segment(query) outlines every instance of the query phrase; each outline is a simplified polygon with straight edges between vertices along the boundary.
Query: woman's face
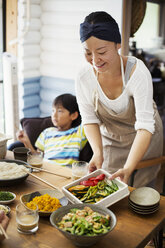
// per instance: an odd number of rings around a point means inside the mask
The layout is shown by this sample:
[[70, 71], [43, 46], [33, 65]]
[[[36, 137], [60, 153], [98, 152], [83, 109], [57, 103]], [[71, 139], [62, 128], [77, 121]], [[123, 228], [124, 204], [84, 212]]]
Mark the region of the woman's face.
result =
[[83, 44], [84, 51], [86, 60], [93, 66], [95, 70], [101, 73], [102, 72], [107, 72], [109, 69], [110, 71], [113, 65], [114, 67], [116, 60], [117, 57], [118, 59], [118, 49], [119, 49], [118, 45], [113, 42], [102, 40], [92, 36], [90, 38], [86, 40]]

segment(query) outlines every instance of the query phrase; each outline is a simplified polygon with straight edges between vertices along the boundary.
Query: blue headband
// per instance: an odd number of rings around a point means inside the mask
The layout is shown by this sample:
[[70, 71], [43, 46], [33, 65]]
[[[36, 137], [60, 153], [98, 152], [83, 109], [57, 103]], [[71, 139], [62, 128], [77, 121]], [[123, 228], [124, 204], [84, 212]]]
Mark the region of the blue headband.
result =
[[93, 36], [99, 39], [110, 41], [121, 44], [121, 36], [119, 30], [118, 25], [115, 21], [112, 23], [108, 22], [92, 24], [88, 23], [89, 22], [84, 22], [80, 24], [80, 38], [81, 42], [83, 42], [85, 41], [92, 36]]

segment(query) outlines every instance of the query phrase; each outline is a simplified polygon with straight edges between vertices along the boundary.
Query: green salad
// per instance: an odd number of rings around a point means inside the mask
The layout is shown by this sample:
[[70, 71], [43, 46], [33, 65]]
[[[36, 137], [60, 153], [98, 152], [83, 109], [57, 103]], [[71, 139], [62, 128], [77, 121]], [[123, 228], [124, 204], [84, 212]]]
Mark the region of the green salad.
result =
[[71, 209], [69, 213], [64, 216], [63, 216], [62, 220], [58, 223], [58, 227], [64, 231], [66, 231], [72, 234], [81, 235], [91, 236], [95, 236], [99, 234], [103, 234], [109, 231], [110, 229], [110, 216], [108, 215], [105, 216], [99, 213], [94, 211], [89, 207], [85, 206], [82, 210], [75, 208]]

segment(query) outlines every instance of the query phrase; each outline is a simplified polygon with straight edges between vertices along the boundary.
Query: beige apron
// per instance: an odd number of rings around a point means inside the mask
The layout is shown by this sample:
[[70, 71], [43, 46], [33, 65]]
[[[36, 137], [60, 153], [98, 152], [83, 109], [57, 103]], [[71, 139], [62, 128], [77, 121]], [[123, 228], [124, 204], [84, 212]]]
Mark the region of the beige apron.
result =
[[[109, 109], [99, 100], [98, 91], [96, 90], [93, 95], [93, 101], [95, 108], [95, 112], [97, 116], [101, 122], [100, 127], [101, 135], [102, 133], [103, 151], [104, 157], [103, 168], [111, 173], [113, 173], [124, 166], [128, 155], [136, 134], [136, 130], [134, 129], [134, 125], [136, 120], [135, 115], [135, 107], [133, 97], [130, 97], [129, 103], [127, 107], [124, 111], [120, 113], [116, 113], [112, 110]], [[148, 149], [142, 160], [154, 158], [162, 155], [163, 147], [163, 129], [161, 120], [155, 103], [153, 102], [154, 111], [155, 127], [155, 131], [152, 137], [150, 145]], [[150, 166], [150, 167], [138, 170], [135, 176], [134, 181], [134, 187], [145, 186], [154, 179], [157, 175], [160, 168], [160, 164], [155, 166]], [[121, 69], [122, 73], [123, 85], [125, 85], [124, 72], [122, 58], [121, 61]]]

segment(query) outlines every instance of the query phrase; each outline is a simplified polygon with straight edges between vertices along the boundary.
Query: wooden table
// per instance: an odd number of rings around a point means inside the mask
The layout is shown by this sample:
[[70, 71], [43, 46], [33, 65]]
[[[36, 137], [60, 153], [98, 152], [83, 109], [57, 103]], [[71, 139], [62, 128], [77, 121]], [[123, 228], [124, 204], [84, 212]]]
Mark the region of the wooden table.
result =
[[[165, 224], [165, 197], [161, 196], [160, 204], [160, 208], [156, 213], [149, 215], [139, 215], [135, 213], [129, 208], [128, 203], [128, 199], [127, 197], [113, 205], [108, 208], [113, 211], [117, 218], [117, 224], [114, 230], [106, 236], [98, 243], [91, 247], [96, 248], [100, 247], [109, 248], [143, 248], [155, 235], [159, 233], [162, 235], [162, 231]], [[11, 215], [10, 222], [8, 227], [7, 232], [10, 238], [9, 240], [4, 240], [0, 246], [2, 248], [66, 248], [74, 248], [75, 246], [68, 240], [57, 230], [50, 224], [48, 217], [40, 217], [39, 224], [39, 229], [36, 234], [28, 235], [24, 235], [17, 232], [16, 226], [15, 207], [19, 202], [20, 197], [22, 194], [50, 187], [30, 176], [24, 182], [19, 185], [10, 186], [2, 188], [14, 192], [17, 196], [15, 202], [10, 205], [11, 209]], [[48, 181], [59, 188], [69, 183], [71, 179], [67, 179], [52, 175], [44, 172], [35, 173], [35, 175], [39, 176]], [[44, 168], [55, 172], [62, 173], [65, 175], [71, 175], [71, 170], [67, 168], [58, 167], [48, 163], [44, 163]], [[159, 247], [164, 247], [161, 243]]]

